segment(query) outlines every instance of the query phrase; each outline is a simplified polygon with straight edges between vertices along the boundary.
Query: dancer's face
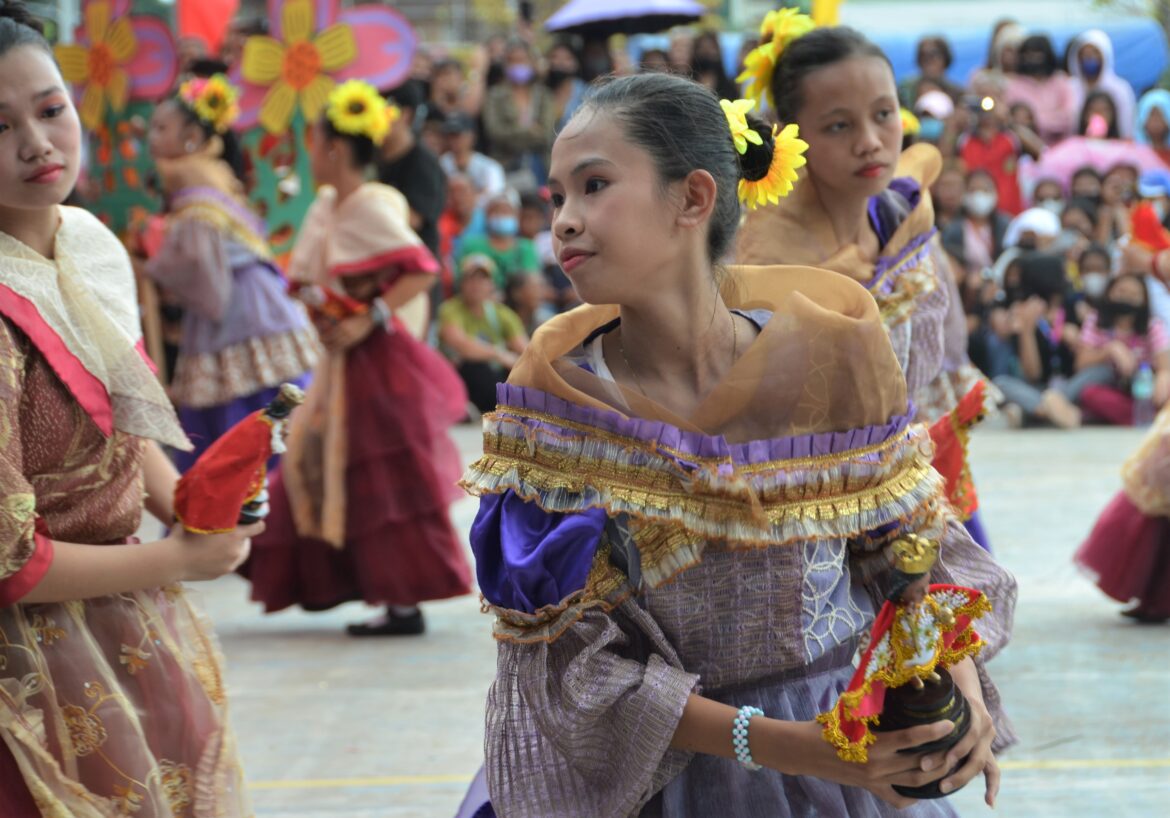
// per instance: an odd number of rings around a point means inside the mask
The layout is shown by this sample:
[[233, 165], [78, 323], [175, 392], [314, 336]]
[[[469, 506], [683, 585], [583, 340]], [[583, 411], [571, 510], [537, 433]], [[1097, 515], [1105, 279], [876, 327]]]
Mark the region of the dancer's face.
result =
[[180, 111], [176, 102], [168, 101], [157, 106], [151, 116], [148, 134], [148, 145], [151, 156], [155, 159], [173, 159], [190, 152], [201, 140], [195, 140], [199, 127], [191, 125]]
[[574, 118], [558, 137], [552, 149], [549, 184], [553, 214], [552, 224], [554, 252], [582, 300], [588, 303], [634, 305], [677, 283], [669, 279], [681, 255], [705, 245], [706, 221], [690, 224], [679, 214], [686, 180], [663, 186], [651, 155], [627, 139], [620, 123], [603, 112], [585, 111]]
[[902, 142], [902, 128], [894, 76], [888, 65], [878, 57], [864, 56], [845, 59], [812, 72], [802, 79], [801, 98], [805, 101], [796, 119], [801, 137], [809, 143], [808, 170], [820, 189], [852, 196], [876, 194], [885, 189], [893, 177]]
[[77, 114], [58, 69], [51, 56], [41, 48], [26, 45], [11, 48], [0, 59], [0, 137], [0, 219], [6, 210], [29, 210], [49, 207], [63, 202], [77, 182], [80, 166], [81, 129]]

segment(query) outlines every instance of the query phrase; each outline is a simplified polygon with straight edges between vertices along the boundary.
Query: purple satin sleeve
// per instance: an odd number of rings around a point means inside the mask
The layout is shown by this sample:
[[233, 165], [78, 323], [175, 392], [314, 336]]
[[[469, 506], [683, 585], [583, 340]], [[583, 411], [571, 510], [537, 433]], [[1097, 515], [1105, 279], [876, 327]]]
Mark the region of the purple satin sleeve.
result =
[[486, 600], [493, 605], [530, 614], [545, 606], [558, 604], [571, 594], [583, 589], [608, 517], [604, 509], [591, 509], [578, 513], [551, 513], [543, 511], [536, 503], [523, 501], [510, 490], [502, 494], [482, 497], [479, 511], [470, 531], [470, 544], [476, 559], [478, 584]]
[[892, 180], [886, 191], [870, 198], [867, 211], [870, 223], [879, 241], [879, 246], [884, 247], [889, 241], [908, 213], [918, 206], [922, 195], [919, 183], [911, 177], [899, 177]]

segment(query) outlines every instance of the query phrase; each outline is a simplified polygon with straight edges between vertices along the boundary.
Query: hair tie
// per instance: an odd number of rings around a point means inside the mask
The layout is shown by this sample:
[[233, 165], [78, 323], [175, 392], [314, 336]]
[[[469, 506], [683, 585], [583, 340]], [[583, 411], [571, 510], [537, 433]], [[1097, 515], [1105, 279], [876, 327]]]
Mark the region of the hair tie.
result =
[[380, 146], [400, 115], [398, 107], [388, 103], [373, 86], [362, 80], [351, 79], [333, 89], [328, 96], [326, 114], [329, 121], [338, 132], [345, 135], [366, 137], [376, 146]]
[[813, 30], [817, 26], [811, 17], [792, 8], [785, 8], [767, 12], [760, 26], [760, 45], [749, 53], [744, 60], [745, 69], [735, 80], [740, 83], [749, 82], [744, 91], [747, 97], [760, 101], [766, 93], [770, 108], [775, 106], [771, 85], [773, 73], [785, 49], [795, 40]]
[[800, 139], [797, 124], [788, 124], [782, 129], [773, 124], [768, 144], [747, 120], [747, 115], [757, 104], [752, 99], [724, 100], [719, 102], [727, 120], [735, 151], [741, 156], [746, 156], [752, 144], [759, 149], [769, 151], [768, 161], [756, 163], [762, 169], [755, 173], [742, 173], [738, 185], [738, 197], [752, 210], [767, 203], [776, 204], [791, 192], [798, 178], [797, 169], [806, 164], [805, 152], [809, 145]]
[[225, 75], [219, 73], [207, 78], [194, 78], [186, 81], [180, 86], [178, 97], [194, 114], [201, 122], [220, 134], [226, 133], [239, 114], [238, 100], [240, 92], [230, 83]]

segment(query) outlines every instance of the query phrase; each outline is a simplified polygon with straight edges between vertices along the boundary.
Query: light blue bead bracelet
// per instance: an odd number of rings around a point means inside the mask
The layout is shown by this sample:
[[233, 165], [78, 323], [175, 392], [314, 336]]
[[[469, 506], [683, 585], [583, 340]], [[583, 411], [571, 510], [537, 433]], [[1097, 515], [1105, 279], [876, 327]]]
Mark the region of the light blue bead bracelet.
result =
[[761, 765], [757, 764], [753, 761], [748, 739], [750, 720], [755, 716], [763, 716], [764, 712], [760, 708], [752, 706], [742, 706], [738, 711], [733, 723], [732, 741], [737, 759], [743, 766], [752, 771], [761, 769]]

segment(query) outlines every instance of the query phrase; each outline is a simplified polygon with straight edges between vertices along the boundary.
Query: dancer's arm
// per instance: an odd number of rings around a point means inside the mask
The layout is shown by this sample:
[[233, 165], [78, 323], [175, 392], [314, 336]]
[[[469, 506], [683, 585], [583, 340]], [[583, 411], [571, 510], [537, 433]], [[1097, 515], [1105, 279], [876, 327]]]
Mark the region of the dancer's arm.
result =
[[155, 441], [147, 441], [144, 456], [143, 466], [144, 470], [145, 508], [153, 516], [165, 525], [170, 525], [174, 519], [174, 494], [179, 475], [174, 465]]

